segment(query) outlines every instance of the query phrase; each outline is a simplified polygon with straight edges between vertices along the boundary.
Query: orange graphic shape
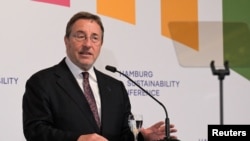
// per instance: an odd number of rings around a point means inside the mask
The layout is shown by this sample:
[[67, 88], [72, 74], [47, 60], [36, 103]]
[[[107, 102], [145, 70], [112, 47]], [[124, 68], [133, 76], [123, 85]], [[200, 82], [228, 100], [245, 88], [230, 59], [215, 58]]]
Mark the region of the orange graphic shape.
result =
[[131, 24], [135, 24], [135, 0], [118, 1], [116, 0], [97, 0], [97, 13], [108, 16], [113, 18], [118, 19], [122, 21], [127, 22]]
[[199, 50], [198, 41], [198, 0], [161, 0], [161, 17], [162, 35], [184, 44], [191, 48], [192, 48], [198, 51]]

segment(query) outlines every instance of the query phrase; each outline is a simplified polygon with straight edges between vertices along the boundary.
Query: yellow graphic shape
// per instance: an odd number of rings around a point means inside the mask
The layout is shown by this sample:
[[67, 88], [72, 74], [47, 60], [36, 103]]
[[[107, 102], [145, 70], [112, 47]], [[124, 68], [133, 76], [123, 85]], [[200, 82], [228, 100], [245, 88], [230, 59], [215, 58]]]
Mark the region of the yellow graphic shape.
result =
[[191, 48], [198, 51], [199, 50], [198, 35], [198, 0], [161, 0], [161, 23], [162, 35], [170, 38], [181, 43], [186, 45]]
[[97, 13], [118, 19], [131, 24], [135, 24], [135, 0], [97, 0]]

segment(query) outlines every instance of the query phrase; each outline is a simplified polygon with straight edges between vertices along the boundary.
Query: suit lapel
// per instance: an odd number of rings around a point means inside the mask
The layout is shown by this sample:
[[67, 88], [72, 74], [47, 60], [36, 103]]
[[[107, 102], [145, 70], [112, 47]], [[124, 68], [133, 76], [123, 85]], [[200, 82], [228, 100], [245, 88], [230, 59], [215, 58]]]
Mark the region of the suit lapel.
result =
[[95, 71], [98, 83], [99, 90], [101, 102], [101, 107], [102, 115], [101, 119], [102, 127], [102, 131], [106, 130], [109, 125], [110, 122], [113, 122], [109, 120], [111, 119], [110, 116], [116, 116], [112, 114], [110, 114], [110, 109], [112, 109], [112, 107], [110, 107], [110, 103], [112, 103], [112, 101], [110, 101], [110, 97], [112, 97], [112, 91], [110, 86], [112, 85], [106, 78], [104, 74], [101, 72], [95, 69]]

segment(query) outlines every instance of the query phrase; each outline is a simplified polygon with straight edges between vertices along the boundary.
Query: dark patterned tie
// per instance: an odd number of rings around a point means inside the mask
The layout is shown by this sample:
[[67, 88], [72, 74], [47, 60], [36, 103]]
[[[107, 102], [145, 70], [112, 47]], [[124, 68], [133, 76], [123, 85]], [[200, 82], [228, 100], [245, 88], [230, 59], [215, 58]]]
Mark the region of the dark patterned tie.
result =
[[94, 96], [89, 83], [89, 74], [90, 73], [86, 72], [81, 73], [83, 74], [83, 84], [84, 94], [88, 102], [90, 107], [95, 119], [98, 126], [100, 129], [100, 119], [98, 113], [97, 107]]

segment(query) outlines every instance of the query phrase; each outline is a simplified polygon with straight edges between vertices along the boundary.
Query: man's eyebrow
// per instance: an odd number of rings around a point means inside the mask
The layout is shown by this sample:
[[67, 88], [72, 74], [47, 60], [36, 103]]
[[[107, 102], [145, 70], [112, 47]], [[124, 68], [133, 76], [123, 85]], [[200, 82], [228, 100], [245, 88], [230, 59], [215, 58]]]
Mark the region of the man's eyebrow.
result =
[[85, 32], [81, 30], [77, 30], [79, 31], [76, 31], [76, 33], [81, 33], [85, 34]]

